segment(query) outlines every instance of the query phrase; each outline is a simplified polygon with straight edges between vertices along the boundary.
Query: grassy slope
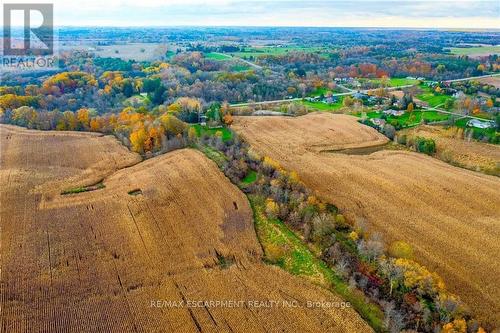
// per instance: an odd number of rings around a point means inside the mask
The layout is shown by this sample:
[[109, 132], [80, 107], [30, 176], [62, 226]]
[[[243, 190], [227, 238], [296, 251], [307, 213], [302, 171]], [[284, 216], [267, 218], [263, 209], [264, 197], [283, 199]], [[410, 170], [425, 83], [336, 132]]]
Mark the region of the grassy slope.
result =
[[232, 133], [229, 129], [225, 127], [219, 128], [209, 128], [205, 126], [202, 126], [198, 124], [194, 124], [196, 125], [190, 125], [195, 128], [198, 137], [199, 137], [204, 134], [207, 134], [211, 136], [220, 131], [222, 133], [222, 137], [223, 141], [226, 141], [232, 139]]
[[[414, 79], [400, 78], [390, 78], [388, 81], [388, 85], [391, 87], [395, 87], [409, 85], [413, 85], [418, 83], [419, 81]], [[376, 82], [380, 82], [383, 80], [381, 79], [370, 79], [370, 81]]]
[[317, 102], [301, 101], [302, 104], [310, 108], [321, 111], [334, 111], [338, 110], [343, 107], [342, 101], [342, 97], [339, 97], [338, 101], [336, 103], [330, 104], [326, 104], [321, 102]]
[[221, 60], [219, 61], [227, 60], [231, 59], [231, 56], [222, 54], [220, 53], [211, 52], [209, 53], [205, 53], [204, 56], [205, 58], [213, 60]]
[[[413, 116], [411, 119], [409, 113], [406, 113], [400, 116], [388, 116], [386, 120], [390, 123], [395, 121], [396, 122], [403, 127], [407, 127], [416, 125], [420, 124], [422, 119], [426, 120], [430, 122], [438, 121], [442, 121], [448, 119], [450, 115], [442, 113], [435, 111], [413, 111]], [[366, 112], [366, 116], [368, 119], [379, 118], [384, 114], [376, 111]], [[361, 113], [352, 113], [353, 116], [361, 117]]]
[[[279, 219], [269, 219], [264, 213], [265, 205], [264, 198], [254, 195], [247, 195], [254, 213], [254, 221], [258, 238], [267, 257], [272, 248], [285, 249], [273, 263], [295, 275], [301, 276], [315, 283], [333, 291], [349, 302], [368, 324], [378, 332], [384, 332], [383, 314], [378, 306], [369, 302], [360, 290], [353, 290], [322, 261], [313, 252], [304, 241], [300, 238]], [[227, 159], [223, 153], [206, 146], [198, 146], [200, 150], [221, 168]], [[252, 183], [258, 178], [257, 172], [251, 170], [239, 185], [241, 189]]]
[[383, 331], [383, 314], [377, 305], [370, 303], [359, 290], [353, 290], [322, 261], [316, 257], [306, 243], [301, 239], [281, 221], [277, 219], [268, 219], [264, 213], [264, 198], [252, 195], [248, 195], [254, 214], [254, 219], [258, 238], [263, 247], [266, 257], [272, 252], [275, 257], [275, 249], [278, 248], [283, 250], [278, 258], [274, 258], [273, 262], [292, 274], [300, 276], [333, 291], [351, 304], [358, 313], [377, 331]]

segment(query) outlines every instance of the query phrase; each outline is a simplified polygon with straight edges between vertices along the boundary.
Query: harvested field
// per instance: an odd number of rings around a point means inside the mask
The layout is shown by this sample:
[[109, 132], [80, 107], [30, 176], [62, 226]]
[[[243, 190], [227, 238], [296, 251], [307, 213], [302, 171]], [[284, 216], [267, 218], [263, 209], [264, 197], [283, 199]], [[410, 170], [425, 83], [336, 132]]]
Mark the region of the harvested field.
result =
[[[272, 331], [301, 332], [333, 331], [337, 332], [368, 332], [372, 331], [352, 309], [291, 307], [283, 306], [283, 301], [342, 301], [328, 291], [261, 262], [262, 250], [256, 238], [252, 220], [252, 212], [245, 196], [223, 176], [215, 164], [195, 150], [180, 150], [139, 163], [139, 157], [123, 148], [114, 138], [86, 133], [32, 131], [1, 125], [0, 204], [1, 247], [0, 304], [0, 332], [231, 332], [235, 331], [268, 332]], [[59, 194], [67, 188], [94, 184], [102, 180], [104, 185], [92, 191], [63, 195]], [[243, 306], [216, 306], [185, 302], [198, 300], [229, 301], [246, 301]], [[252, 301], [278, 301], [272, 309]]]
[[484, 143], [473, 141], [469, 141], [462, 139], [463, 133], [463, 129], [455, 128], [445, 129], [441, 127], [431, 126], [420, 126], [406, 131], [407, 135], [424, 137], [434, 139], [436, 143], [438, 157], [446, 162], [468, 169], [498, 176], [500, 176], [500, 146], [492, 144]]
[[345, 140], [343, 136], [330, 135], [328, 139], [323, 132], [317, 133], [317, 128], [344, 127], [354, 133], [361, 133], [356, 145], [372, 144], [378, 134], [373, 130], [346, 118], [330, 116], [330, 120], [318, 117], [316, 123], [308, 116], [291, 119], [254, 117], [236, 117], [233, 128], [244, 136], [258, 153], [269, 156], [278, 161], [288, 170], [295, 170], [308, 186], [317, 191], [319, 195], [340, 207], [349, 219], [365, 219], [370, 230], [381, 232], [387, 243], [398, 240], [404, 240], [412, 244], [417, 260], [443, 277], [450, 290], [460, 296], [480, 319], [500, 328], [500, 267], [497, 260], [500, 255], [500, 179], [455, 167], [426, 155], [402, 151], [382, 150], [369, 155], [351, 155], [320, 152], [314, 145], [318, 141], [325, 147], [348, 147], [355, 139]]
[[[247, 132], [251, 135], [250, 141], [256, 144], [260, 149], [269, 150], [279, 150], [284, 147], [294, 153], [288, 158], [295, 158], [294, 154], [301, 155], [309, 151], [315, 153], [323, 151], [331, 151], [356, 148], [364, 148], [382, 145], [389, 141], [386, 137], [369, 127], [359, 125], [356, 117], [339, 114], [317, 113], [311, 113], [299, 118], [285, 117], [270, 117], [266, 116], [256, 117], [238, 117], [234, 129], [241, 132], [246, 136]], [[263, 135], [252, 135], [258, 131]]]
[[483, 78], [476, 80], [482, 83], [488, 84], [497, 87], [495, 88], [500, 88], [500, 76], [497, 76], [493, 77], [489, 77]]

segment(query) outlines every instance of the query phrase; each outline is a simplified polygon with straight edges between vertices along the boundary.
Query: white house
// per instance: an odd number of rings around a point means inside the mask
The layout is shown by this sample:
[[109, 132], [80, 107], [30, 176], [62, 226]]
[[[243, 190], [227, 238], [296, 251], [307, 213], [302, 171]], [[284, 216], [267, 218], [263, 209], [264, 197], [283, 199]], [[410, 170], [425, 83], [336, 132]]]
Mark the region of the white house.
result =
[[386, 122], [384, 119], [377, 118], [373, 118], [369, 120], [371, 121], [371, 122], [376, 125], [380, 127], [384, 126]]
[[403, 110], [399, 110], [387, 109], [389, 110], [384, 110], [383, 113], [387, 115], [400, 116], [404, 114], [406, 112]]
[[496, 125], [491, 121], [481, 121], [477, 119], [472, 119], [467, 122], [467, 126], [484, 129], [488, 128], [492, 128]]

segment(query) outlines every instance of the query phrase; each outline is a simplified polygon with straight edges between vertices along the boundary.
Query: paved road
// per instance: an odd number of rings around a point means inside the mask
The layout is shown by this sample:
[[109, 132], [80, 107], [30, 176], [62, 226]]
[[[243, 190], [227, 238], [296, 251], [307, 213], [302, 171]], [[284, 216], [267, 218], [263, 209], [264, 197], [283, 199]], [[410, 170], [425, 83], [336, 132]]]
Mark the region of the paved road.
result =
[[355, 90], [349, 88], [339, 83], [338, 85], [337, 83], [337, 86], [342, 88], [343, 89], [347, 90], [349, 92], [355, 92]]
[[479, 79], [483, 78], [492, 77], [500, 76], [500, 73], [498, 73], [494, 74], [484, 75], [480, 76], [472, 77], [458, 79], [448, 80], [442, 81], [445, 82], [449, 82], [447, 83], [455, 82], [466, 81], [475, 79]]
[[[291, 99], [285, 99], [268, 101], [254, 102], [241, 103], [235, 104], [231, 104], [232, 107], [240, 107], [252, 105], [259, 105], [274, 104], [288, 102], [300, 101], [304, 98], [293, 98]], [[359, 91], [354, 90], [351, 89], [349, 92], [332, 94], [333, 97], [345, 96], [352, 95], [358, 92]], [[405, 85], [403, 86], [385, 88], [389, 91], [391, 91], [411, 87], [415, 85]], [[367, 94], [372, 91], [376, 91], [378, 89], [369, 89], [367, 90], [361, 90], [360, 93]]]
[[[291, 99], [286, 99], [278, 100], [247, 103], [231, 104], [231, 106], [236, 107], [241, 107], [251, 105], [259, 105], [274, 104], [286, 102], [300, 101], [303, 98], [295, 98]], [[455, 82], [464, 81], [483, 78], [500, 76], [500, 72], [496, 74], [492, 74], [480, 76], [465, 78], [450, 80], [442, 81], [445, 82]], [[356, 93], [357, 91], [342, 86], [342, 88], [350, 90], [349, 92], [343, 93], [336, 93], [331, 96], [343, 96], [352, 95]], [[385, 90], [392, 91], [412, 87], [418, 84], [412, 84], [410, 85], [406, 85], [394, 87], [389, 87]], [[378, 88], [374, 89], [362, 90], [358, 92], [366, 94], [372, 91], [376, 91]], [[246, 62], [245, 60], [237, 57], [232, 57], [234, 58]], [[467, 116], [473, 118], [482, 119], [473, 116]], [[250, 66], [253, 63], [247, 62]], [[253, 64], [255, 66], [261, 67], [257, 65]], [[448, 112], [443, 110], [441, 111]]]
[[[419, 84], [412, 84], [408, 85], [398, 86], [393, 87], [389, 87], [383, 88], [388, 91], [401, 90], [399, 89], [409, 88], [417, 85]], [[378, 90], [380, 88], [377, 88], [373, 89], [363, 90], [360, 92], [367, 94], [370, 92], [373, 92]]]
[[442, 113], [458, 116], [464, 118], [468, 118], [475, 119], [483, 121], [492, 121], [490, 120], [474, 116], [466, 115], [449, 111], [437, 108], [438, 107], [428, 107], [420, 105], [421, 108], [425, 110], [432, 111], [436, 111]]
[[257, 105], [274, 104], [286, 102], [300, 101], [303, 99], [301, 98], [294, 98], [290, 99], [274, 100], [270, 101], [252, 102], [233, 104], [229, 105], [232, 107], [240, 107], [252, 105]]

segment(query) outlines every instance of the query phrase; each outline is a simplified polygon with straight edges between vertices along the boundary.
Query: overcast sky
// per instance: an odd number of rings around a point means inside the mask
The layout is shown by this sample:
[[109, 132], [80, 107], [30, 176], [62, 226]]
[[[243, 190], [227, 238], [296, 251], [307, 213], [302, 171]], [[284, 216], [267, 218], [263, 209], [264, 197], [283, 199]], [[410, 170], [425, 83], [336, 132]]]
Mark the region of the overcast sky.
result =
[[55, 25], [88, 26], [171, 26], [185, 25], [208, 26], [220, 25], [231, 26], [320, 26], [343, 27], [414, 27], [437, 28], [500, 28], [500, 1], [482, 0], [477, 1], [469, 0], [437, 0], [433, 1], [405, 0], [396, 1], [354, 0], [348, 1], [326, 0], [303, 1], [295, 0], [133, 0], [87, 0], [83, 1], [63, 0], [44, 1], [32, 0], [28, 1], [2, 0], [2, 2], [38, 2], [55, 4]]

